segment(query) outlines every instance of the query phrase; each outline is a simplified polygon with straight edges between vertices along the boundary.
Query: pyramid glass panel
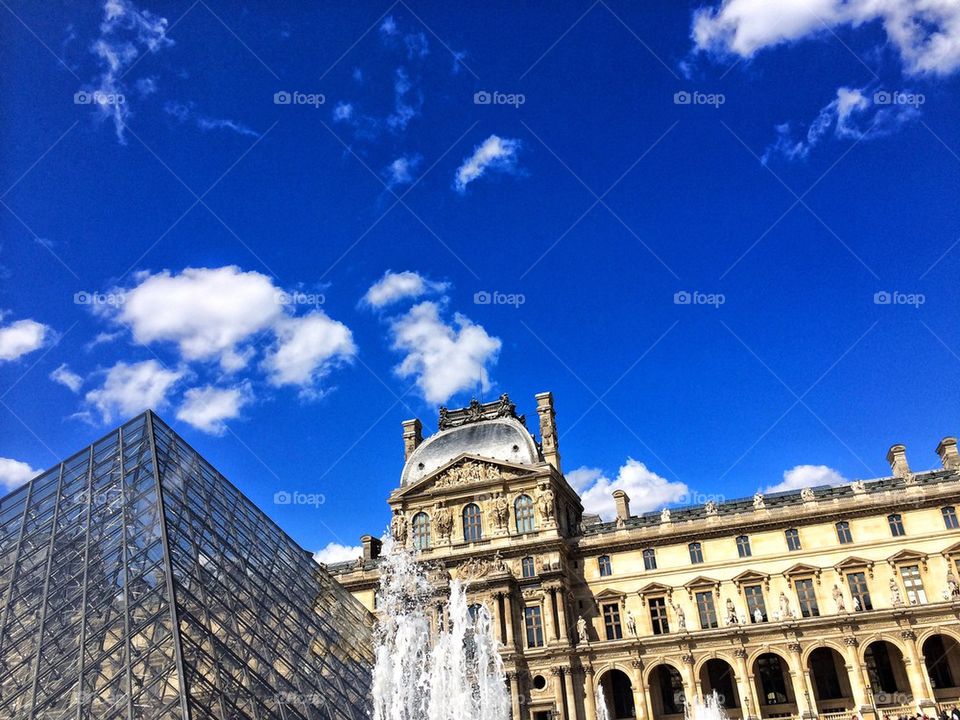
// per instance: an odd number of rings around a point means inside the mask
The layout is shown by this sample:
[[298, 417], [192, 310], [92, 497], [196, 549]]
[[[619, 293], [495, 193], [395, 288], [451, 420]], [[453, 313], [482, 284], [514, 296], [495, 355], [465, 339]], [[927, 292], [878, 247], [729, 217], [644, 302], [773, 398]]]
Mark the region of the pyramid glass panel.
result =
[[0, 717], [17, 719], [228, 720], [342, 720], [368, 718], [372, 657], [369, 614], [300, 547], [153, 413], [145, 413], [0, 500]]

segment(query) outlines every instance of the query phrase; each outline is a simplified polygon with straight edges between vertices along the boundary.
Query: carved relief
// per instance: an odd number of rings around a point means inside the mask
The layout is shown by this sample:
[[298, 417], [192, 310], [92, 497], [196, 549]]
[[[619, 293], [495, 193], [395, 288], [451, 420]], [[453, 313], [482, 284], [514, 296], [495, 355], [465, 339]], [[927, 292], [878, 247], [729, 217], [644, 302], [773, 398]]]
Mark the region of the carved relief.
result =
[[400, 510], [396, 510], [391, 521], [391, 531], [393, 539], [398, 543], [402, 545], [406, 543], [407, 537], [407, 520]]
[[492, 481], [510, 480], [519, 477], [522, 473], [512, 472], [490, 463], [469, 460], [451, 467], [436, 477], [434, 481], [434, 487], [441, 488], [459, 485]]
[[487, 514], [491, 525], [496, 529], [501, 530], [507, 526], [509, 519], [509, 503], [502, 493], [497, 493], [490, 501]]
[[555, 515], [555, 495], [548, 483], [541, 485], [536, 499], [537, 507], [541, 520], [546, 521], [552, 521]]
[[433, 514], [433, 521], [437, 534], [440, 539], [447, 540], [450, 538], [453, 527], [453, 518], [449, 509], [446, 508], [439, 502], [434, 505]]
[[755, 509], [765, 509], [765, 503], [763, 495], [757, 491], [754, 496], [753, 501], [753, 505]]

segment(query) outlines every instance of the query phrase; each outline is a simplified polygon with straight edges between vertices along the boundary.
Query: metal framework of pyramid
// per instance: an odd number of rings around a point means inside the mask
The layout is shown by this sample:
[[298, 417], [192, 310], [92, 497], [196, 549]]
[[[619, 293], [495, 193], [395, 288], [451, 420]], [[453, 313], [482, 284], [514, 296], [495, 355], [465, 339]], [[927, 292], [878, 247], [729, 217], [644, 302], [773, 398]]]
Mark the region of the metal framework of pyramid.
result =
[[368, 717], [372, 646], [369, 614], [326, 571], [152, 412], [147, 412], [0, 500], [0, 718], [193, 720], [356, 719]]

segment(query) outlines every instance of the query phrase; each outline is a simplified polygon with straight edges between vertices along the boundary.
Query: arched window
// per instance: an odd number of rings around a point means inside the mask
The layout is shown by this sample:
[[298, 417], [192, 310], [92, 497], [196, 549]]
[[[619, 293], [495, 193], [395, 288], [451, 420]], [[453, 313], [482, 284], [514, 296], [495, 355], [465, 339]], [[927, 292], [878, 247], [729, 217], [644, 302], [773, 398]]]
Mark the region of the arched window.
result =
[[516, 528], [517, 532], [521, 534], [535, 531], [534, 505], [533, 500], [527, 495], [522, 493], [515, 501], [515, 510]]
[[480, 508], [475, 503], [470, 503], [464, 509], [462, 514], [463, 522], [463, 532], [464, 540], [469, 542], [481, 540], [482, 535], [482, 521]]
[[412, 540], [414, 548], [418, 550], [429, 548], [431, 543], [430, 530], [430, 518], [426, 513], [420, 512], [413, 517], [412, 524]]
[[521, 563], [522, 573], [522, 577], [527, 578], [534, 577], [535, 575], [534, 557], [528, 556], [522, 559]]

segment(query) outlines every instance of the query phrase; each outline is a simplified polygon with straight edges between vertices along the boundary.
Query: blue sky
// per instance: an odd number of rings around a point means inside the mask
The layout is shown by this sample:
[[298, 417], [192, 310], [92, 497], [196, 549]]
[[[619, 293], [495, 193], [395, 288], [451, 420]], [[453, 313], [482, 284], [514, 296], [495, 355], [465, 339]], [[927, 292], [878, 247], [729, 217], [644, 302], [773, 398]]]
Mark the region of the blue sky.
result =
[[[934, 467], [936, 441], [959, 431], [960, 329], [957, 324], [960, 223], [960, 8], [920, 8], [916, 0], [783, 2], [775, 15], [759, 1], [455, 5], [429, 2], [254, 4], [109, 0], [99, 4], [5, 2], [1, 14], [4, 159], [0, 172], [0, 482], [12, 488], [149, 404], [305, 546], [332, 560], [353, 555], [359, 534], [382, 532], [402, 463], [401, 420], [417, 415], [433, 431], [437, 408], [506, 392], [533, 418], [534, 392], [554, 391], [564, 467], [590, 508], [610, 514], [609, 491], [624, 486], [638, 511], [719, 496], [885, 475], [888, 445], [903, 441], [914, 469]], [[277, 504], [277, 492], [303, 493], [310, 502]]]

